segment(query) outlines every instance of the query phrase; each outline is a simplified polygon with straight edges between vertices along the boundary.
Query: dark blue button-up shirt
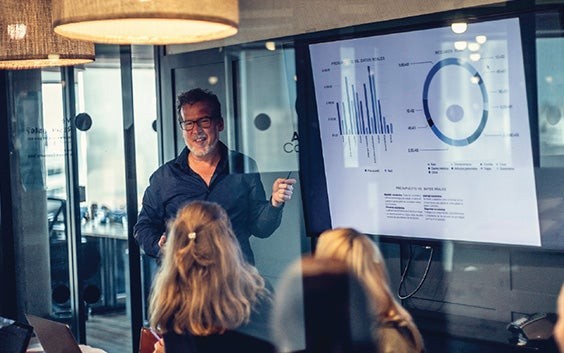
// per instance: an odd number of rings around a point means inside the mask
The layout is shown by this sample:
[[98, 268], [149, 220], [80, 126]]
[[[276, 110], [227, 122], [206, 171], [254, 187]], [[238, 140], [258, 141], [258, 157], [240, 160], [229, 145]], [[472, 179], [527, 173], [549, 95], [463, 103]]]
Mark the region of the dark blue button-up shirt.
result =
[[168, 162], [157, 169], [150, 178], [150, 183], [144, 194], [142, 206], [134, 231], [135, 238], [146, 254], [157, 258], [159, 254], [158, 240], [165, 231], [167, 222], [175, 217], [178, 210], [191, 201], [202, 200], [216, 202], [224, 207], [231, 221], [234, 232], [240, 244], [244, 256], [250, 263], [254, 265], [254, 256], [248, 239], [252, 235], [263, 238], [270, 236], [280, 224], [282, 215], [282, 207], [276, 208], [266, 198], [264, 188], [254, 160], [240, 153], [230, 150], [220, 141], [221, 159], [208, 186], [203, 179], [188, 166], [188, 156], [189, 150], [185, 147], [177, 158]]

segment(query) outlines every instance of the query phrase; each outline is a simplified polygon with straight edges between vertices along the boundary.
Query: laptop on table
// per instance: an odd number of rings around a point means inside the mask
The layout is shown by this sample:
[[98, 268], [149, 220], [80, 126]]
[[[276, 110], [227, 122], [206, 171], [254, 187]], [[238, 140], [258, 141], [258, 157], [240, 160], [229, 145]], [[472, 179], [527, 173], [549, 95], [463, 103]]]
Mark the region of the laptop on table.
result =
[[38, 317], [30, 314], [25, 314], [28, 321], [33, 328], [45, 353], [81, 353], [81, 350], [68, 326], [62, 323]]

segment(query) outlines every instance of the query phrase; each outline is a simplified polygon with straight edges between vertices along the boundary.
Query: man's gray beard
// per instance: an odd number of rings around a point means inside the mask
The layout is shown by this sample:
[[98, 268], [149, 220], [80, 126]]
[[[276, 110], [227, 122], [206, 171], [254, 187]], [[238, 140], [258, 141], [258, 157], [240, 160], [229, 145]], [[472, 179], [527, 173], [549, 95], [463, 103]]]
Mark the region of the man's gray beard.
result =
[[220, 139], [216, 138], [215, 141], [204, 150], [201, 152], [196, 152], [191, 150], [190, 153], [191, 153], [195, 156], [200, 158], [208, 156], [216, 151], [219, 140]]

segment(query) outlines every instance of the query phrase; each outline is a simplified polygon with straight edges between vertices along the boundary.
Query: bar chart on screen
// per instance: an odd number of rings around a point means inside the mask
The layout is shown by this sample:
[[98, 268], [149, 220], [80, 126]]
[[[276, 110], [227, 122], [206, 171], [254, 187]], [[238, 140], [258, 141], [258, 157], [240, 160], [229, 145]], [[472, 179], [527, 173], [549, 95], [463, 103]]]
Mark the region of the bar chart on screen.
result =
[[374, 74], [371, 70], [370, 66], [367, 66], [367, 82], [363, 82], [360, 93], [355, 85], [350, 83], [347, 76], [344, 77], [346, 94], [346, 101], [336, 102], [336, 108], [337, 118], [339, 125], [339, 135], [372, 135], [379, 134], [381, 135], [393, 133], [393, 124], [386, 122], [386, 118], [382, 113], [381, 103], [377, 96]]
[[[344, 149], [347, 152], [348, 158], [356, 160], [363, 157], [367, 160], [377, 164], [378, 156], [380, 149], [387, 151], [388, 144], [393, 142], [393, 123], [389, 121], [383, 112], [381, 100], [378, 97], [378, 93], [376, 85], [374, 72], [370, 66], [366, 66], [366, 75], [359, 80], [360, 84], [355, 84], [348, 76], [344, 76], [344, 87], [345, 93], [342, 100], [334, 102], [336, 115], [336, 120], [338, 124], [338, 135], [343, 137]], [[365, 156], [359, 156], [363, 151]], [[331, 102], [326, 102], [331, 105]]]

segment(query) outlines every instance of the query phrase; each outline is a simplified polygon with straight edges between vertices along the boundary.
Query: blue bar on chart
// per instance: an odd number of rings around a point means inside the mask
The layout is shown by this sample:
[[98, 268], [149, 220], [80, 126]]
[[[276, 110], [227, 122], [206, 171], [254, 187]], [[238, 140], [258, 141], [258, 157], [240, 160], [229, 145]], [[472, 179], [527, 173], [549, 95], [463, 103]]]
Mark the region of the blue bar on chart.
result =
[[345, 85], [346, 101], [340, 102], [336, 102], [337, 116], [339, 127], [339, 135], [361, 135], [384, 134], [393, 134], [393, 124], [386, 122], [386, 117], [382, 115], [382, 110], [380, 100], [377, 96], [374, 74], [367, 65], [367, 76], [368, 82], [362, 83], [362, 91], [357, 90], [354, 84], [350, 84], [347, 76], [344, 77]]

